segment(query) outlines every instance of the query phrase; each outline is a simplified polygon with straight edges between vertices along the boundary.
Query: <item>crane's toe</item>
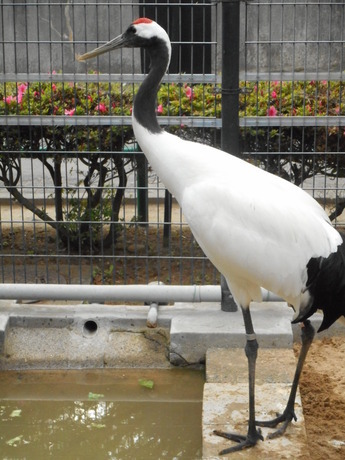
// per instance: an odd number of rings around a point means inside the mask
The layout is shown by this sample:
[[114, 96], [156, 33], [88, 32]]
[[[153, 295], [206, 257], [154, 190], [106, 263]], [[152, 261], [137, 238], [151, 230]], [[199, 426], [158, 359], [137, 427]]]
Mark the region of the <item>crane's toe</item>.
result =
[[218, 436], [237, 442], [237, 445], [230, 447], [219, 452], [219, 455], [223, 455], [238, 451], [255, 446], [258, 440], [262, 440], [263, 441], [264, 439], [261, 433], [261, 429], [257, 429], [253, 434], [247, 434], [246, 436], [234, 433], [229, 433], [217, 430], [214, 430], [213, 433]]
[[280, 422], [283, 425], [277, 430], [267, 436], [268, 439], [276, 438], [284, 434], [287, 428], [292, 420], [297, 421], [297, 418], [294, 410], [286, 410], [281, 414], [277, 414], [277, 417], [271, 420], [265, 421], [256, 421], [256, 425], [262, 427], [275, 428]]

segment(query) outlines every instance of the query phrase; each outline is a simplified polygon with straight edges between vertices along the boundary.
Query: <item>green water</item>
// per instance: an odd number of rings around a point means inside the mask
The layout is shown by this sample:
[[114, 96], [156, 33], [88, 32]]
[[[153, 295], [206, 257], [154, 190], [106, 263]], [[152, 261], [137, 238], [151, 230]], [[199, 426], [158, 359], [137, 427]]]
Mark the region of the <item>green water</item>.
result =
[[[52, 458], [68, 460], [137, 459], [190, 459], [195, 460], [201, 457], [201, 411], [204, 376], [201, 371], [177, 369], [169, 370], [126, 370], [68, 371], [0, 372], [0, 460], [15, 459], [38, 460]], [[152, 390], [139, 384], [140, 379], [152, 380], [153, 386]]]

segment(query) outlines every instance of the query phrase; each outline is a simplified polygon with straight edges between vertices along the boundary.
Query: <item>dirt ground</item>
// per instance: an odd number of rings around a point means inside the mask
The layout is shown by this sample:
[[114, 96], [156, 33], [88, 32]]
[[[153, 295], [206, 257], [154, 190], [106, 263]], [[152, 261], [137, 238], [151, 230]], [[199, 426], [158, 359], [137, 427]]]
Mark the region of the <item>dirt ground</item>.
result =
[[[314, 341], [309, 352], [300, 381], [300, 389], [309, 447], [313, 460], [340, 460], [345, 458], [345, 341], [345, 337], [332, 337]], [[295, 345], [296, 355], [299, 350], [299, 345]]]
[[0, 224], [1, 243], [0, 248], [0, 274], [2, 282], [55, 283], [79, 284], [82, 277], [83, 282], [89, 283], [91, 279], [94, 284], [146, 284], [153, 281], [159, 281], [169, 284], [216, 284], [219, 280], [219, 274], [211, 263], [205, 259], [203, 253], [186, 227], [173, 226], [170, 235], [165, 241], [163, 225], [152, 225], [145, 227], [134, 225], [123, 226], [115, 245], [107, 248], [90, 246], [89, 242], [79, 248], [67, 247], [57, 240], [55, 230], [41, 223], [9, 227]]

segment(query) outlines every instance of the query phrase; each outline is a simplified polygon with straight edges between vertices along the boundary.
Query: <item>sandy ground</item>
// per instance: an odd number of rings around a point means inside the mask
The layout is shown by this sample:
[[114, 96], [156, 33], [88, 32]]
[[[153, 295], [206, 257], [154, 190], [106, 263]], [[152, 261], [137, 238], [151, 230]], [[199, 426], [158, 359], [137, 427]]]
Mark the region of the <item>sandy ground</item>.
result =
[[[332, 337], [314, 341], [309, 352], [300, 381], [300, 388], [310, 453], [313, 460], [339, 460], [345, 458], [345, 341], [345, 337]], [[295, 346], [295, 351], [298, 352], [300, 346]]]

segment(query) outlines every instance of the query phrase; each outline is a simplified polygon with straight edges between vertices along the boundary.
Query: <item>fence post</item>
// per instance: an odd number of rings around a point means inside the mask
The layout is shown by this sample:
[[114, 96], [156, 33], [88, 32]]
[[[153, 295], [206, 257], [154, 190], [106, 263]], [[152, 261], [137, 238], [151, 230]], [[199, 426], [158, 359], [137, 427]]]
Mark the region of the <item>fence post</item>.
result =
[[[237, 156], [240, 154], [239, 110], [239, 64], [240, 42], [239, 38], [240, 34], [240, 0], [221, 0], [222, 6], [222, 108], [222, 129], [221, 140], [222, 150]], [[237, 307], [234, 301], [225, 279], [221, 274], [221, 282], [222, 294], [221, 309], [224, 311], [237, 311]]]
[[240, 35], [240, 0], [221, 0], [222, 6], [222, 150], [237, 156], [240, 152], [239, 114], [239, 65], [240, 43], [239, 37]]

